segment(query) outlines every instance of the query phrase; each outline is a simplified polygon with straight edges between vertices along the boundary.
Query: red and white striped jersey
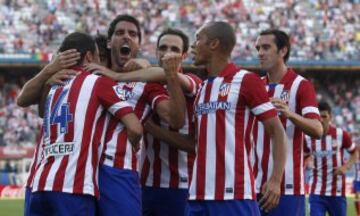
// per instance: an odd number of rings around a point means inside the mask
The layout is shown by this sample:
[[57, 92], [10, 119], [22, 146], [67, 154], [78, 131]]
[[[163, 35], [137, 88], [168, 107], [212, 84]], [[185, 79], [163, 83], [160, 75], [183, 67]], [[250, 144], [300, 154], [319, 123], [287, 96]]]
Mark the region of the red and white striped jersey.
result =
[[37, 167], [39, 162], [39, 158], [41, 158], [41, 154], [39, 154], [39, 148], [41, 144], [43, 141], [43, 127], [41, 127], [40, 136], [41, 137], [39, 143], [37, 143], [35, 149], [32, 161], [28, 175], [27, 181], [26, 182], [25, 187], [31, 188], [36, 168]]
[[360, 181], [360, 162], [359, 158], [356, 162], [354, 168], [355, 166], [355, 176], [354, 181]]
[[270, 102], [263, 84], [259, 77], [255, 74], [247, 71], [238, 69], [234, 64], [229, 64], [218, 76], [209, 78], [205, 81], [200, 89], [195, 102], [195, 117], [197, 134], [197, 154], [195, 159], [192, 178], [189, 192], [190, 194], [189, 200], [213, 200], [256, 199], [253, 171], [250, 163], [251, 141], [251, 131], [253, 124], [253, 115], [257, 116], [261, 121], [277, 116], [277, 112]]
[[75, 78], [68, 80], [64, 86], [53, 86], [49, 91], [45, 105], [45, 110], [43, 128], [43, 138], [37, 149], [36, 160], [37, 166], [32, 181], [32, 191], [53, 191], [80, 194], [99, 195], [97, 179], [98, 165], [99, 161], [98, 158], [100, 146], [107, 110], [119, 119], [125, 115], [133, 111], [132, 107], [125, 101], [120, 96], [116, 90], [117, 84], [109, 78], [97, 76], [81, 69], [76, 69], [80, 72]]
[[328, 130], [327, 134], [320, 139], [315, 139], [305, 135], [304, 151], [312, 156], [313, 160], [313, 166], [312, 172], [310, 176], [310, 183], [311, 187], [310, 192], [311, 194], [327, 196], [345, 196], [345, 175], [334, 175], [334, 169], [340, 167], [344, 164], [344, 149], [351, 153], [356, 150], [356, 146], [352, 142], [349, 134], [341, 129], [330, 126]]
[[[177, 149], [172, 147], [162, 141], [156, 139], [150, 134], [145, 134], [144, 139], [144, 147], [141, 156], [140, 170], [141, 172], [141, 182], [143, 186], [159, 187], [164, 188], [189, 188], [191, 173], [192, 175], [192, 168], [195, 155]], [[156, 118], [156, 123], [161, 126], [170, 130], [175, 131], [181, 134], [189, 135], [194, 129], [193, 113], [195, 96], [201, 84], [202, 80], [195, 75], [189, 73], [185, 75], [189, 80], [191, 84], [187, 94], [185, 94], [186, 102], [186, 112], [185, 125], [179, 130], [171, 129], [168, 124], [162, 121], [158, 118]]]
[[[105, 135], [105, 142], [101, 157], [101, 163], [112, 167], [137, 171], [137, 155], [128, 139], [127, 131], [123, 123], [119, 122], [116, 118], [112, 117], [107, 127]], [[118, 94], [132, 106], [137, 117], [142, 121], [150, 114], [151, 109], [154, 109], [160, 101], [164, 100], [169, 98], [166, 90], [162, 85], [155, 83], [131, 82], [127, 83], [123, 82], [118, 82], [117, 89]]]
[[[289, 110], [310, 119], [318, 119], [320, 118], [317, 106], [316, 94], [313, 86], [310, 81], [295, 73], [292, 69], [288, 69], [287, 73], [278, 84], [269, 84], [268, 78], [264, 76], [263, 80], [265, 84], [270, 98], [279, 98], [283, 100], [288, 104]], [[287, 158], [285, 166], [285, 170], [281, 186], [281, 193], [289, 195], [303, 195], [305, 192], [304, 187], [303, 162], [303, 132], [290, 121], [280, 114], [280, 119], [285, 129], [287, 137]], [[256, 192], [260, 194], [261, 188], [270, 177], [273, 169], [272, 146], [270, 138], [265, 132], [263, 124], [255, 119], [253, 134], [255, 146], [254, 167], [254, 171], [256, 179]]]

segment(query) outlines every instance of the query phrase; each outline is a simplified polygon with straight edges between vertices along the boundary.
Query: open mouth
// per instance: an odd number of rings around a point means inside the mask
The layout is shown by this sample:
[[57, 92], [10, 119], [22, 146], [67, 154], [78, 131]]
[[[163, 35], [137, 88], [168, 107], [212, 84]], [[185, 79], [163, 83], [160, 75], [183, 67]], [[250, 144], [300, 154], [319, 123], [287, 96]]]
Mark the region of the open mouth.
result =
[[120, 49], [120, 53], [125, 56], [127, 56], [131, 53], [131, 49], [129, 45], [128, 44], [124, 44]]

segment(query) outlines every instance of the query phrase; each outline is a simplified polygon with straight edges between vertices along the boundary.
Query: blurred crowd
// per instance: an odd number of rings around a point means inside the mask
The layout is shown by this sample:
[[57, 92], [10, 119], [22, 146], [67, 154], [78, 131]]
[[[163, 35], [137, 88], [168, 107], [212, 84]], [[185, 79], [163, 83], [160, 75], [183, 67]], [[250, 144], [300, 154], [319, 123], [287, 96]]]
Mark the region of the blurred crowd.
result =
[[16, 98], [20, 90], [20, 87], [18, 83], [13, 83], [5, 80], [3, 76], [0, 76], [0, 146], [34, 146], [39, 138], [40, 129], [42, 121], [38, 116], [37, 106], [31, 106], [27, 108], [21, 108], [16, 105]]
[[117, 14], [128, 13], [138, 18], [142, 24], [145, 36], [141, 46], [142, 54], [146, 57], [154, 56], [154, 50], [157, 36], [163, 28], [169, 26], [183, 28], [191, 37], [203, 23], [212, 20], [228, 20], [236, 29], [238, 43], [233, 54], [234, 59], [244, 60], [253, 59], [256, 53], [253, 45], [260, 30], [271, 28], [281, 28], [291, 35], [293, 48], [292, 49], [291, 60], [360, 60], [360, 0], [312, 0], [306, 1], [292, 0], [156, 0], [0, 0], [0, 53], [52, 53], [67, 33], [75, 31], [83, 31], [93, 34], [101, 33], [106, 34], [108, 24]]

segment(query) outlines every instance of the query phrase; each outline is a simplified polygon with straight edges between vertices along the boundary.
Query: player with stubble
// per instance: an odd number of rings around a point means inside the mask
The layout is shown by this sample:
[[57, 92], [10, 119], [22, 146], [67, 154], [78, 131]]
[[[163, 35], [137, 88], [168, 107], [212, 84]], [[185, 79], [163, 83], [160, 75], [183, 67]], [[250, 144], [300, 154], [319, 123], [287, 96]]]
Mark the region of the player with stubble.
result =
[[[258, 52], [258, 56], [262, 70], [266, 71], [266, 75], [262, 79], [272, 103], [275, 106], [287, 135], [287, 158], [284, 175], [281, 182], [281, 196], [279, 204], [276, 208], [270, 211], [262, 210], [262, 215], [305, 215], [305, 197], [303, 167], [304, 160], [303, 141], [304, 134], [317, 138], [321, 137], [323, 131], [317, 106], [316, 94], [313, 86], [310, 81], [295, 73], [295, 71], [287, 66], [286, 63], [290, 55], [290, 38], [285, 32], [275, 29], [262, 31], [258, 37], [255, 45]], [[276, 168], [276, 161], [272, 158], [278, 158], [270, 154], [272, 147], [268, 134], [264, 130], [264, 125], [256, 119], [254, 127], [253, 134], [255, 145], [255, 160], [254, 169], [256, 180], [256, 192], [260, 200], [266, 183], [271, 177], [270, 173]]]

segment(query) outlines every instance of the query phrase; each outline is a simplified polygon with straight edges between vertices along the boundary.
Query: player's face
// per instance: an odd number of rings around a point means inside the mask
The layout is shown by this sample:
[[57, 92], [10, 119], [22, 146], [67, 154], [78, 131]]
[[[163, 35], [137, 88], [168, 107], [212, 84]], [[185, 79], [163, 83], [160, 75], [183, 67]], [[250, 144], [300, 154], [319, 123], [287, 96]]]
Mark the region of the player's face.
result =
[[117, 67], [122, 68], [126, 62], [132, 58], [136, 57], [139, 49], [140, 43], [138, 35], [138, 31], [135, 24], [125, 21], [119, 21], [115, 27], [115, 29], [110, 41], [107, 47], [111, 49], [111, 60]]
[[169, 34], [162, 36], [159, 42], [156, 52], [157, 58], [159, 62], [159, 65], [162, 66], [162, 64], [161, 60], [165, 54], [170, 53], [182, 54], [183, 52], [183, 42], [180, 36]]
[[210, 53], [209, 45], [209, 41], [208, 37], [207, 37], [203, 26], [199, 31], [196, 35], [196, 36], [195, 40], [191, 46], [191, 52], [193, 56], [193, 59], [194, 65], [205, 65], [209, 61], [211, 56]]
[[320, 120], [322, 125], [324, 129], [327, 129], [330, 123], [331, 119], [331, 114], [327, 111], [320, 111]]
[[275, 45], [275, 40], [274, 35], [260, 35], [257, 39], [256, 44], [256, 48], [258, 52], [258, 56], [260, 63], [261, 68], [265, 70], [271, 69], [282, 61], [283, 57], [279, 51], [276, 44]]

